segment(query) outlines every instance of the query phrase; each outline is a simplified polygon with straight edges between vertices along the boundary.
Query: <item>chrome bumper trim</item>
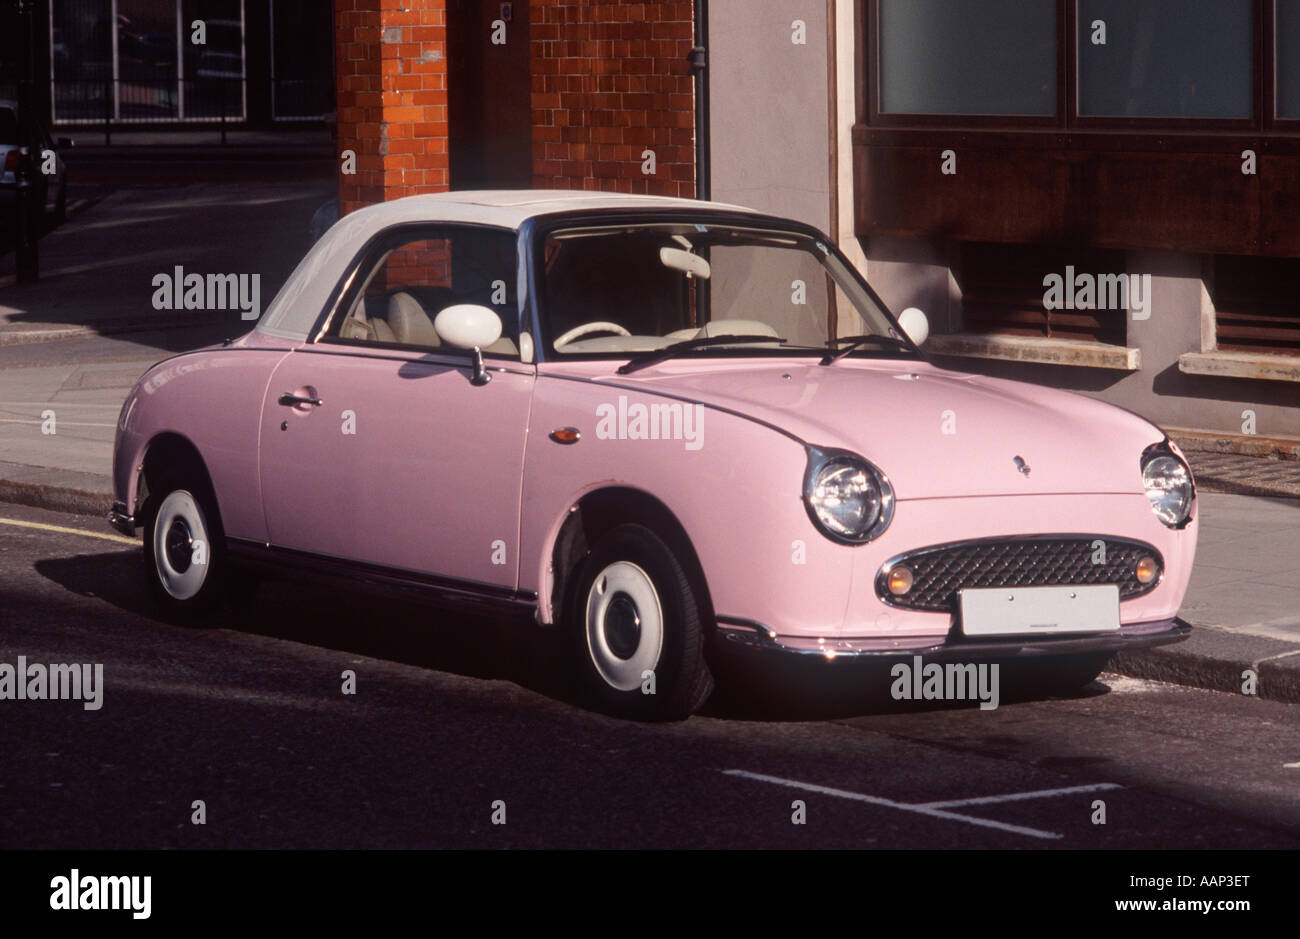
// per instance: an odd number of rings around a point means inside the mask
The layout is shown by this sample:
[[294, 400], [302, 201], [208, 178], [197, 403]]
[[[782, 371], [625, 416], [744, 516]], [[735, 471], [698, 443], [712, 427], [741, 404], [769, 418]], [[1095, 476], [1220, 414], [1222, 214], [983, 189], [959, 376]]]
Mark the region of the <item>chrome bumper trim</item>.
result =
[[1127, 626], [1119, 632], [1058, 638], [1016, 637], [970, 641], [868, 637], [821, 639], [806, 637], [779, 636], [759, 623], [727, 617], [718, 617], [718, 633], [729, 645], [755, 651], [801, 657], [817, 657], [829, 660], [844, 658], [867, 661], [878, 661], [923, 655], [935, 660], [970, 661], [980, 659], [1041, 658], [1095, 652], [1117, 652], [1183, 641], [1191, 634], [1191, 627], [1179, 618]]
[[130, 514], [126, 504], [116, 500], [112, 505], [107, 517], [111, 527], [127, 536], [134, 537], [136, 533], [134, 516]]

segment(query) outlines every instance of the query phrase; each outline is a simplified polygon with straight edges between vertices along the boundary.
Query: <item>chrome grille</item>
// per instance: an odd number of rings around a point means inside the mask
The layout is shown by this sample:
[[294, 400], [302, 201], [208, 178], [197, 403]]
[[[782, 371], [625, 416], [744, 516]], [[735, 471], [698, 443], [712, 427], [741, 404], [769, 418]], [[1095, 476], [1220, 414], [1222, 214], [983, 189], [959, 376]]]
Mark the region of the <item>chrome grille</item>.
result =
[[[883, 566], [877, 577], [876, 592], [886, 602], [894, 606], [927, 611], [956, 612], [959, 589], [978, 588], [1117, 584], [1121, 601], [1137, 597], [1154, 588], [1160, 582], [1160, 575], [1150, 584], [1140, 584], [1135, 575], [1135, 564], [1142, 555], [1152, 555], [1163, 575], [1163, 559], [1153, 547], [1145, 543], [1099, 535], [1075, 535], [970, 541], [927, 547], [893, 558]], [[897, 564], [906, 564], [914, 573], [913, 587], [905, 596], [895, 596], [888, 591], [887, 575]], [[1101, 557], [1094, 546], [1097, 541], [1104, 543], [1104, 563], [1094, 563], [1094, 557]]]

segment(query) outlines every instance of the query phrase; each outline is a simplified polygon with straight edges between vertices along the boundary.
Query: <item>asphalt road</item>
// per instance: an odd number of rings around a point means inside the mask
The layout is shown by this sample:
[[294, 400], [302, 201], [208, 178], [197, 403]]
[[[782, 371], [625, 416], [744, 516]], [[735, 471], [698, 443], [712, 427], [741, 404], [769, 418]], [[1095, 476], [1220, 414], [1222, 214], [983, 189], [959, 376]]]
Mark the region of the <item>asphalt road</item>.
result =
[[[483, 621], [329, 587], [267, 582], [227, 627], [194, 632], [157, 621], [141, 577], [139, 548], [116, 540], [101, 520], [0, 505], [0, 663], [103, 663], [103, 707], [90, 712], [74, 701], [0, 700], [0, 848], [348, 848], [403, 847], [1250, 848], [1300, 848], [1300, 708], [1109, 675], [1076, 698], [1005, 701], [996, 709], [898, 707], [852, 672], [803, 680], [796, 694], [771, 675], [772, 685], [714, 701], [703, 715], [675, 725], [637, 725], [591, 713], [571, 703], [553, 637], [528, 624]], [[342, 694], [343, 671], [356, 673], [356, 695]], [[195, 799], [206, 805], [206, 825], [191, 824]], [[792, 823], [793, 800], [805, 802], [806, 824]], [[1106, 824], [1093, 824], [1095, 800], [1105, 802]], [[505, 805], [505, 824], [492, 824], [496, 800]], [[102, 538], [32, 526], [81, 528]]]

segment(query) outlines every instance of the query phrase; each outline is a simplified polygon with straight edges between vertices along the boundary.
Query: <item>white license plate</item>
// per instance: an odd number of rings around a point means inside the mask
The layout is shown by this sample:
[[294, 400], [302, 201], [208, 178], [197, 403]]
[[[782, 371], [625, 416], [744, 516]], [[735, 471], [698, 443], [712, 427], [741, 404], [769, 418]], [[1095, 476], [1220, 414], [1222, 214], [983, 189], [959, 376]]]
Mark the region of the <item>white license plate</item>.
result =
[[1119, 587], [1113, 585], [1069, 586], [964, 589], [959, 591], [961, 626], [964, 636], [1024, 635], [1029, 634], [1049, 636], [1069, 633], [1118, 631], [1119, 627]]

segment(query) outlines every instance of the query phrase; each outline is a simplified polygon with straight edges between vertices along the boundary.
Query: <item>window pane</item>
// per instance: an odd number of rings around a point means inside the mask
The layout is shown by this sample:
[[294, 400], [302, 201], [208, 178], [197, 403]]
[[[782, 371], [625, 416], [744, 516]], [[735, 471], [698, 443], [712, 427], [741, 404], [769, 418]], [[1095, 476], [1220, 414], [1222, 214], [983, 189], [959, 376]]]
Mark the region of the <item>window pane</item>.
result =
[[1078, 0], [1079, 111], [1080, 115], [1175, 118], [1251, 118], [1253, 90], [1252, 0]]
[[[223, 115], [230, 120], [242, 119], [244, 110], [244, 52], [242, 10], [242, 0], [183, 0], [185, 87], [185, 116], [190, 119], [219, 118]], [[205, 44], [194, 45], [192, 25], [196, 19], [205, 23]]]
[[331, 326], [331, 333], [339, 338], [434, 348], [441, 344], [433, 325], [440, 311], [455, 304], [480, 304], [496, 311], [502, 322], [502, 338], [483, 350], [485, 354], [518, 358], [519, 325], [516, 298], [517, 247], [514, 233], [491, 230], [466, 229], [424, 234], [394, 244], [376, 264], [346, 317]]
[[124, 120], [148, 121], [178, 118], [177, 27], [175, 0], [117, 0], [117, 25], [120, 117]]
[[54, 80], [54, 117], [56, 121], [103, 120], [107, 111], [111, 116], [113, 107], [112, 76], [112, 0], [54, 0], [51, 13], [51, 55]]
[[878, 0], [880, 111], [890, 113], [987, 115], [1055, 115], [1057, 99], [1057, 27], [1056, 4], [1050, 0]]
[[1276, 117], [1300, 119], [1300, 0], [1277, 0], [1276, 41], [1277, 82], [1276, 87]]
[[333, 80], [331, 67], [334, 53], [331, 17], [319, 15], [319, 0], [272, 0], [273, 27], [272, 48], [274, 117], [279, 118], [318, 117], [333, 109]]

